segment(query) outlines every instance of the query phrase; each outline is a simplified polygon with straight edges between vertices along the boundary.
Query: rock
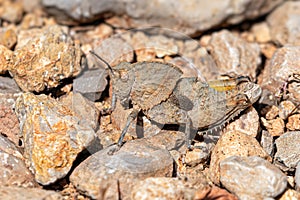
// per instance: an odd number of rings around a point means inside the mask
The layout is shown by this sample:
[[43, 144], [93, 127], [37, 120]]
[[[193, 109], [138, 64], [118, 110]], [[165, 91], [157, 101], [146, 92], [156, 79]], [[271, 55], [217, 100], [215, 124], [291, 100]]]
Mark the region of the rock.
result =
[[260, 57], [259, 59], [260, 50], [258, 45], [254, 43], [249, 43], [241, 38], [236, 36], [230, 32], [226, 30], [221, 31], [216, 33], [213, 33], [208, 47], [212, 56], [215, 61], [218, 68], [219, 75], [226, 74], [246, 75], [251, 77], [253, 81], [256, 77], [256, 71], [257, 67], [261, 62]]
[[296, 114], [294, 115], [293, 115], [289, 117], [288, 118], [288, 123], [286, 124], [286, 128], [290, 130], [291, 131], [300, 130], [300, 114]]
[[296, 167], [295, 176], [295, 182], [296, 186], [295, 187], [297, 191], [300, 191], [300, 162], [298, 162]]
[[59, 179], [64, 177], [70, 170], [74, 161], [79, 153], [93, 141], [95, 134], [92, 128], [88, 124], [80, 123], [83, 119], [77, 117], [76, 114], [65, 105], [45, 95], [35, 95], [31, 93], [24, 93], [16, 100], [16, 112], [20, 122], [20, 125], [24, 139], [24, 155], [26, 164], [34, 174], [36, 181], [43, 185], [47, 185], [54, 182]]
[[252, 26], [251, 30], [254, 35], [255, 38], [257, 42], [261, 43], [265, 43], [270, 41], [271, 40], [270, 31], [269, 27], [268, 27], [267, 23], [263, 22], [261, 23], [257, 23]]
[[40, 92], [46, 89], [57, 87], [63, 79], [73, 77], [79, 74], [81, 70], [80, 62], [81, 56], [79, 44], [73, 42], [70, 36], [67, 35], [60, 26], [49, 26], [41, 30], [41, 34], [38, 34], [27, 42], [26, 45], [22, 46], [15, 50], [13, 55], [8, 63], [8, 68], [10, 72], [19, 86], [24, 91], [31, 91]]
[[276, 119], [268, 120], [267, 120], [262, 117], [261, 119], [262, 123], [267, 129], [269, 133], [273, 136], [279, 136], [283, 134], [284, 132], [285, 127], [284, 120], [281, 118], [277, 117]]
[[238, 132], [244, 133], [253, 137], [254, 138], [257, 136], [259, 129], [260, 126], [258, 113], [257, 112], [254, 107], [250, 107], [250, 108], [246, 110], [246, 112], [239, 117], [239, 118], [232, 122], [227, 125], [222, 131], [222, 133], [233, 131], [240, 131]]
[[[0, 94], [0, 134], [6, 137], [16, 145], [18, 146], [19, 144], [20, 131], [19, 122], [17, 117], [14, 111], [14, 105], [16, 97], [12, 94]], [[1, 77], [0, 80], [1, 82]], [[1, 83], [0, 86], [1, 88]]]
[[59, 193], [52, 191], [42, 189], [38, 188], [31, 188], [11, 187], [7, 187], [3, 186], [1, 187], [0, 188], [0, 199], [11, 200], [19, 199], [26, 200], [63, 200], [63, 198]]
[[177, 178], [163, 177], [159, 177], [155, 178], [151, 177], [140, 181], [134, 186], [131, 195], [131, 199], [134, 200], [138, 200], [142, 199], [146, 200], [157, 199], [185, 199], [185, 195], [186, 189], [184, 183], [184, 181], [176, 179]]
[[191, 1], [189, 2], [177, 0], [172, 3], [166, 0], [160, 1], [155, 1], [155, 3], [142, 2], [137, 0], [112, 2], [91, 0], [83, 2], [42, 0], [42, 5], [47, 8], [48, 12], [56, 16], [57, 20], [62, 23], [70, 24], [90, 22], [103, 17], [112, 15], [121, 16], [120, 18], [110, 20], [110, 23], [115, 22], [113, 25], [116, 27], [130, 28], [141, 27], [165, 27], [186, 34], [193, 35], [209, 29], [213, 27], [217, 27], [223, 24], [236, 24], [246, 19], [254, 19], [268, 12], [280, 3], [284, 1], [282, 0], [273, 1], [269, 0], [264, 2], [258, 1], [240, 1], [233, 3], [229, 1], [225, 1], [221, 3], [218, 1], [211, 1], [200, 4], [198, 1]]
[[11, 186], [34, 187], [39, 185], [34, 181], [34, 177], [31, 173], [26, 167], [24, 161], [19, 158], [12, 155], [4, 152], [5, 151], [0, 150], [0, 187], [3, 186]]
[[94, 131], [98, 131], [99, 125], [100, 111], [96, 108], [95, 104], [84, 97], [79, 93], [73, 93], [71, 92], [66, 96], [60, 99], [60, 102], [67, 106], [68, 108], [74, 112], [75, 116], [79, 118], [80, 120], [79, 124], [82, 125], [91, 127]]
[[105, 89], [107, 85], [107, 81], [106, 77], [108, 76], [107, 71], [104, 69], [98, 68], [100, 69], [93, 70], [89, 70], [85, 71], [78, 77], [73, 81], [73, 92], [76, 93], [80, 93], [85, 97], [91, 101], [95, 101], [100, 99], [102, 93]]
[[16, 93], [20, 92], [20, 90], [18, 86], [14, 80], [10, 78], [6, 77], [0, 77], [0, 93]]
[[5, 29], [0, 32], [0, 44], [8, 48], [8, 49], [12, 49], [15, 45], [17, 41], [17, 36], [14, 30], [12, 29]]
[[274, 158], [277, 165], [281, 168], [285, 170], [290, 169], [295, 169], [298, 162], [300, 162], [300, 150], [299, 146], [300, 142], [300, 132], [298, 131], [290, 131], [292, 132], [287, 132], [285, 133], [275, 140], [275, 144], [277, 149], [277, 151]]
[[272, 105], [269, 110], [266, 114], [266, 119], [269, 120], [275, 119], [279, 114], [279, 108], [276, 106]]
[[219, 184], [220, 175], [219, 166], [220, 162], [226, 158], [230, 157], [231, 156], [259, 156], [266, 159], [271, 160], [271, 159], [267, 153], [261, 147], [256, 139], [250, 136], [243, 133], [237, 132], [239, 131], [236, 131], [232, 132], [225, 132], [220, 138], [213, 150], [211, 156], [210, 166], [209, 171], [209, 175], [211, 179], [215, 184]]
[[220, 162], [220, 180], [222, 184], [226, 189], [235, 194], [241, 199], [256, 199], [275, 198], [285, 190], [287, 186], [287, 179], [286, 175], [273, 165], [269, 162], [259, 157], [255, 156], [246, 157], [236, 156], [232, 156], [225, 159]]
[[11, 58], [13, 54], [13, 52], [6, 47], [2, 45], [0, 45], [0, 74], [4, 74], [8, 69], [8, 64], [7, 64], [8, 62]]
[[203, 190], [203, 189], [197, 191], [194, 197], [194, 199], [209, 199], [224, 200], [222, 199], [231, 200], [238, 200], [238, 198], [234, 195], [230, 193], [226, 190], [218, 187], [212, 186], [214, 187], [207, 187], [207, 188]]
[[269, 26], [270, 30], [271, 37], [274, 42], [281, 45], [285, 45], [287, 44], [294, 45], [296, 46], [300, 44], [300, 40], [299, 36], [300, 32], [299, 28], [300, 20], [299, 22], [300, 12], [300, 2], [294, 1], [289, 1], [284, 3], [275, 9], [267, 18], [267, 22]]
[[262, 130], [261, 140], [260, 143], [264, 150], [270, 155], [272, 155], [274, 150], [273, 151], [274, 146], [273, 137], [268, 131]]
[[297, 77], [300, 73], [300, 68], [297, 66], [300, 61], [300, 46], [287, 46], [278, 49], [273, 56], [270, 62], [265, 67], [263, 74], [263, 78], [262, 82], [261, 87], [269, 91], [274, 95], [285, 93], [287, 94], [287, 98], [300, 102], [300, 99], [297, 99], [299, 93], [300, 93], [298, 88], [296, 91], [290, 91], [290, 87], [286, 88], [286, 85], [294, 80], [297, 81]]
[[297, 110], [296, 107], [293, 102], [289, 101], [282, 101], [281, 103], [280, 101], [279, 108], [279, 113], [278, 113], [280, 118], [284, 120], [285, 120], [292, 114]]
[[[134, 61], [133, 60], [134, 55], [133, 53], [133, 49], [131, 45], [126, 41], [117, 35], [109, 38], [102, 41], [100, 45], [94, 49], [94, 52], [100, 57], [112, 66], [114, 66], [118, 64], [123, 61], [128, 62]], [[94, 60], [96, 59], [95, 65], [100, 66], [103, 68], [107, 68], [107, 66], [100, 60], [96, 58]]]
[[288, 191], [287, 189], [285, 193], [284, 191], [284, 194], [278, 199], [281, 200], [293, 200], [300, 199], [300, 193], [294, 190], [290, 189], [288, 189]]
[[13, 22], [11, 23], [16, 23], [20, 21], [22, 19], [23, 11], [23, 7], [21, 2], [17, 1], [3, 1], [0, 6], [0, 18], [6, 21]]
[[0, 135], [0, 151], [13, 156], [21, 160], [24, 160], [23, 156], [20, 151], [9, 139], [2, 135]]
[[[171, 177], [173, 169], [173, 161], [171, 156], [167, 150], [153, 145], [144, 139], [140, 139], [125, 143], [120, 150], [111, 155], [107, 153], [117, 146], [114, 146], [104, 149], [94, 154], [81, 163], [73, 172], [70, 177], [71, 183], [80, 191], [90, 197], [96, 199], [100, 198], [107, 199], [111, 198], [115, 199], [117, 198], [128, 199], [133, 187], [137, 181], [149, 177]], [[118, 196], [119, 193], [122, 196]]]

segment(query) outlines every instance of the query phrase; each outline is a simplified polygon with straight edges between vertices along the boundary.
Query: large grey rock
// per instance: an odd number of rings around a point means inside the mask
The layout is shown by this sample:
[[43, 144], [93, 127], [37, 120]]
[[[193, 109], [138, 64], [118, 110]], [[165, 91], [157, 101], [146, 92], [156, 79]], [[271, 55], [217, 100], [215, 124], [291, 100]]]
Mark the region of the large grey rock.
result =
[[277, 150], [277, 151], [274, 158], [277, 164], [284, 169], [288, 168], [289, 169], [295, 169], [298, 162], [300, 162], [300, 150], [299, 146], [300, 142], [300, 132], [298, 131], [293, 131], [291, 132], [287, 132], [283, 134], [283, 135], [276, 139], [275, 143]]
[[47, 8], [48, 11], [56, 16], [58, 20], [63, 23], [86, 22], [101, 18], [105, 16], [112, 16], [107, 14], [126, 15], [126, 19], [122, 18], [120, 23], [115, 25], [119, 27], [123, 25], [128, 27], [157, 26], [174, 29], [175, 30], [187, 34], [193, 34], [204, 31], [222, 24], [236, 24], [246, 19], [253, 19], [265, 14], [283, 1], [284, 0], [267, 0], [263, 1], [257, 0], [254, 1], [244, 0], [233, 1], [233, 0], [220, 1], [216, 0], [200, 2], [196, 0], [189, 1], [179, 0], [172, 1], [166, 0], [157, 0], [149, 2], [148, 1], [130, 0], [131, 1], [125, 0], [109, 1], [103, 0], [67, 1], [61, 0], [57, 1], [51, 0], [42, 0], [42, 5]]
[[101, 198], [106, 199], [119, 199], [118, 195], [120, 194], [122, 199], [128, 199], [133, 186], [136, 181], [141, 180], [147, 177], [168, 177], [172, 176], [173, 166], [173, 161], [171, 156], [166, 149], [155, 146], [144, 139], [140, 139], [125, 143], [120, 150], [111, 155], [108, 154], [115, 146], [104, 149], [94, 154], [81, 163], [73, 172], [70, 177], [70, 181], [78, 190], [91, 197], [97, 199]]
[[287, 177], [276, 167], [269, 162], [261, 158], [256, 156], [244, 157], [237, 156], [234, 156], [227, 158], [220, 163], [220, 180], [223, 186], [231, 192], [237, 195], [241, 199], [253, 199], [275, 198], [285, 190], [287, 186]]

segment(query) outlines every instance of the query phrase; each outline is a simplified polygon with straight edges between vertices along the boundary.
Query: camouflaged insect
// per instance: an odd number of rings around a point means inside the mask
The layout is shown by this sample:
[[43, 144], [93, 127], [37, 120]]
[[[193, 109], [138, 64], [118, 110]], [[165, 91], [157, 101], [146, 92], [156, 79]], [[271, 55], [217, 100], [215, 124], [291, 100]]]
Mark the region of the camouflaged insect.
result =
[[[115, 107], [116, 99], [120, 100], [122, 106], [127, 109], [132, 105], [133, 109], [128, 118], [125, 126], [118, 141], [118, 146], [121, 146], [124, 137], [132, 121], [136, 119], [139, 112], [142, 111], [146, 117], [155, 122], [163, 125], [168, 124], [181, 125], [185, 127], [186, 139], [187, 148], [191, 149], [191, 130], [197, 130], [200, 132], [206, 132], [222, 126], [231, 120], [248, 107], [257, 101], [261, 94], [261, 89], [257, 84], [253, 83], [246, 77], [240, 77], [233, 79], [218, 81], [204, 82], [199, 80], [195, 77], [191, 78], [182, 77], [183, 73], [179, 68], [173, 65], [159, 62], [140, 62], [133, 64], [123, 62], [111, 69], [113, 93], [112, 104], [112, 110]], [[108, 64], [95, 54], [91, 52], [109, 66]]]

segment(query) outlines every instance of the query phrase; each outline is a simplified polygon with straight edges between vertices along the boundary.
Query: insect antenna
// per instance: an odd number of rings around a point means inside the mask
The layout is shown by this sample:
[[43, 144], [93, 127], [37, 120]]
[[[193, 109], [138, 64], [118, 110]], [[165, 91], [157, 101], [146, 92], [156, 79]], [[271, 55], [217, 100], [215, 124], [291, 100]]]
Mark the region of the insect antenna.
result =
[[93, 55], [98, 59], [101, 61], [106, 65], [108, 66], [106, 67], [108, 67], [110, 71], [112, 76], [114, 76], [114, 73], [112, 68], [109, 63], [102, 58], [93, 51], [91, 49], [89, 52]]

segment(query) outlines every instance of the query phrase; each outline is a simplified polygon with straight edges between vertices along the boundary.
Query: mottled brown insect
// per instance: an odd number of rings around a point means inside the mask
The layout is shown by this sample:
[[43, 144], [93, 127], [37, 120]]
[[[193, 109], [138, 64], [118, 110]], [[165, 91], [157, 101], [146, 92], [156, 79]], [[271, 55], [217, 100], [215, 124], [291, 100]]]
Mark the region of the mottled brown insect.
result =
[[[258, 100], [261, 93], [261, 89], [257, 84], [253, 83], [246, 77], [240, 77], [233, 79], [218, 81], [204, 82], [195, 77], [190, 78], [182, 77], [183, 73], [179, 68], [173, 65], [159, 62], [140, 62], [132, 64], [123, 62], [113, 68], [113, 69], [106, 63], [111, 68], [113, 93], [112, 104], [114, 110], [116, 99], [119, 99], [123, 107], [127, 109], [132, 105], [133, 109], [128, 118], [125, 126], [118, 141], [118, 146], [120, 147], [128, 128], [132, 121], [136, 119], [139, 112], [142, 111], [150, 120], [160, 124], [170, 124], [179, 125], [185, 127], [186, 139], [187, 148], [191, 149], [191, 130], [197, 130], [200, 132], [207, 132], [223, 125], [235, 117], [241, 112]], [[104, 62], [101, 58], [92, 52], [96, 56]]]

